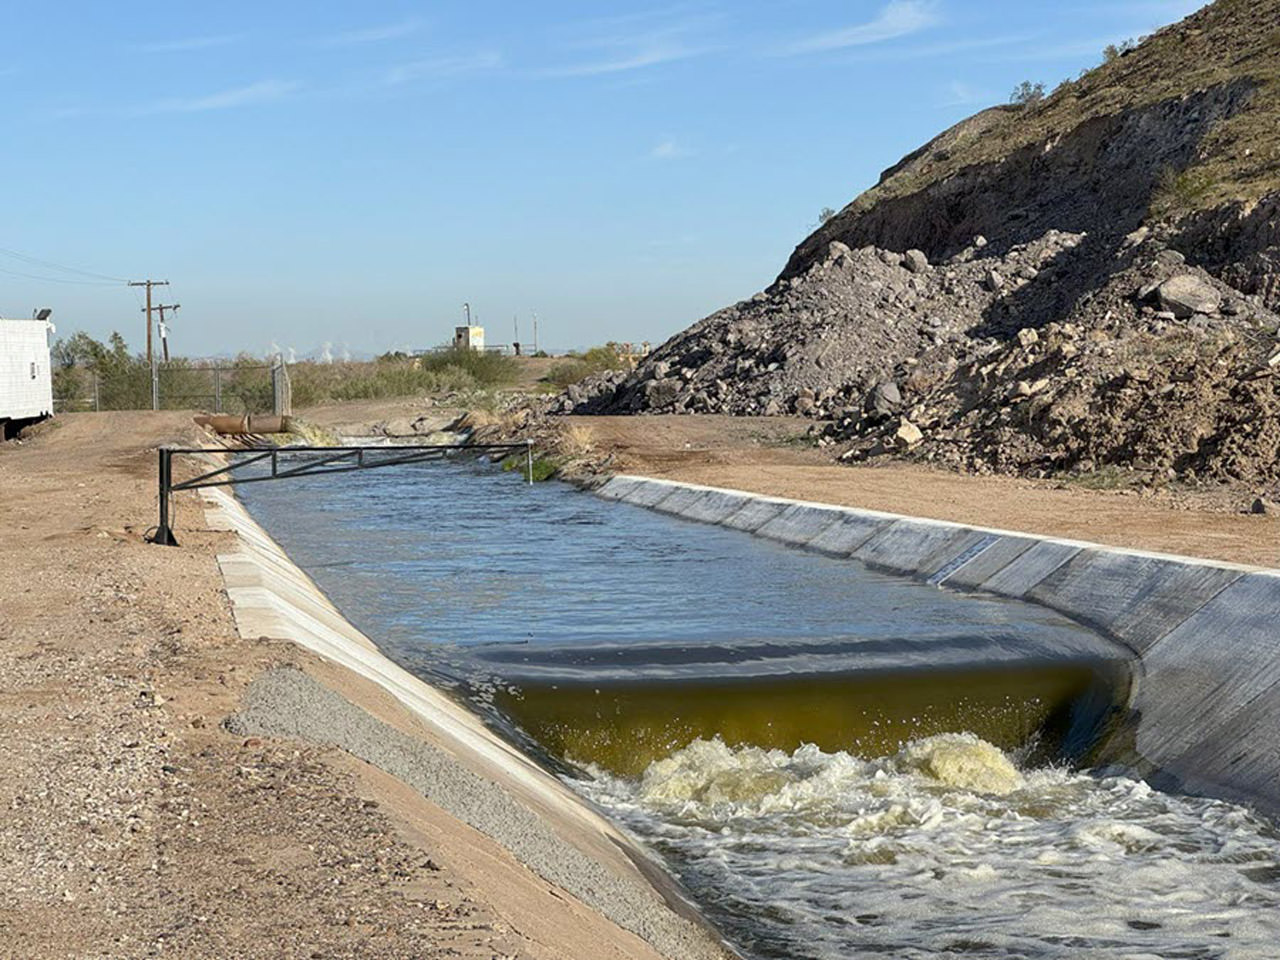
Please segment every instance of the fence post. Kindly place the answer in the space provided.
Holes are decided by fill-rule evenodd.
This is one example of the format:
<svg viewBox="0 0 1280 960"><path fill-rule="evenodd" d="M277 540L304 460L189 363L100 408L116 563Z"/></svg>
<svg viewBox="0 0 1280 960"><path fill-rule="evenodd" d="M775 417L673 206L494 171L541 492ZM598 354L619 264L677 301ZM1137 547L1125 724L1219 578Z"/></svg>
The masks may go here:
<svg viewBox="0 0 1280 960"><path fill-rule="evenodd" d="M278 356L271 369L271 374L273 394L273 412L276 417L292 416L291 384L286 365L281 356Z"/></svg>
<svg viewBox="0 0 1280 960"><path fill-rule="evenodd" d="M171 471L172 461L172 451L162 448L158 451L159 459L159 482L158 486L159 500L159 519L153 543L163 545L178 546L177 542L170 528L169 513L169 503L171 495L172 475Z"/></svg>
<svg viewBox="0 0 1280 960"><path fill-rule="evenodd" d="M93 393L94 409L95 412L100 412L100 383L98 374L95 370L94 375L94 395Z"/></svg>
<svg viewBox="0 0 1280 960"><path fill-rule="evenodd" d="M160 410L159 403L159 369L157 361L153 360L151 365L152 407L153 412Z"/></svg>
<svg viewBox="0 0 1280 960"><path fill-rule="evenodd" d="M213 369L214 377L214 413L219 414L223 413L222 406L221 375L221 367L216 365Z"/></svg>
<svg viewBox="0 0 1280 960"><path fill-rule="evenodd" d="M529 485L534 484L533 463L533 459L532 455L533 443L532 439L526 439L527 476Z"/></svg>

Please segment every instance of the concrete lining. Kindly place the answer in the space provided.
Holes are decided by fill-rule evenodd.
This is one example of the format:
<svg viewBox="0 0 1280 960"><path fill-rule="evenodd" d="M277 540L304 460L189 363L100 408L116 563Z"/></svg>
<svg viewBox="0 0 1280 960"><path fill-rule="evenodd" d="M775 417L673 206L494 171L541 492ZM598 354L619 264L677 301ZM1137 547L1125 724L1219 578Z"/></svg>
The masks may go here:
<svg viewBox="0 0 1280 960"><path fill-rule="evenodd" d="M238 534L236 551L218 557L239 634L290 640L385 690L409 713L417 735L409 737L296 669L269 671L252 684L243 713L234 722L244 729L333 743L399 777L458 818L486 834L517 856L527 867L648 942L665 957L705 960L735 956L715 931L703 920L676 882L638 846L565 785L484 726L473 713L385 657L368 637L357 631L232 496L219 489L205 489L206 513L210 526ZM649 481L615 486L621 497L657 503L675 488L654 488Z"/></svg>
<svg viewBox="0 0 1280 960"><path fill-rule="evenodd" d="M1090 548L1075 555L1028 592L1026 598L1048 605L1082 622L1100 628L1141 653L1244 574L1237 569L1166 560L1159 558Z"/></svg>
<svg viewBox="0 0 1280 960"><path fill-rule="evenodd" d="M720 524L733 514L741 510L747 504L747 498L736 494L715 490L702 490L702 496L687 505L681 513L685 518L705 523Z"/></svg>
<svg viewBox="0 0 1280 960"><path fill-rule="evenodd" d="M742 506L719 521L726 526L950 587L1021 599L1051 608L1106 635L1132 653L1136 680L1130 702L1134 758L1161 785L1249 802L1271 813L1280 812L1280 572L1005 531L690 485L704 503L711 495ZM605 487L620 501L639 504L657 494L644 485L661 483L664 496L671 496L673 483L620 475Z"/></svg>
<svg viewBox="0 0 1280 960"><path fill-rule="evenodd" d="M860 515L844 514L806 544L807 549L834 556L848 557L865 542L875 537L889 521L876 517L865 517Z"/></svg>
<svg viewBox="0 0 1280 960"><path fill-rule="evenodd" d="M756 535L793 546L804 546L841 519L841 513L837 508L801 503L794 503L787 506L774 517L755 530Z"/></svg>

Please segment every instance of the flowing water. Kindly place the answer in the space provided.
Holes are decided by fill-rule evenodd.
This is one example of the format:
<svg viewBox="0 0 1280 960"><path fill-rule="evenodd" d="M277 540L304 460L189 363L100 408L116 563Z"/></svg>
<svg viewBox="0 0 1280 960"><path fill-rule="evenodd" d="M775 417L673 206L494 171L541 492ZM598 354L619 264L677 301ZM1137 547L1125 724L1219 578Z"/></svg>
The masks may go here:
<svg viewBox="0 0 1280 960"><path fill-rule="evenodd" d="M242 488L251 511L352 620L404 666L454 691L504 734L525 746L657 852L740 949L757 957L935 957L1280 958L1280 836L1271 823L1229 803L1161 794L1122 772L1080 770L1127 695L1127 669L1120 651L1077 625L1029 604L952 593L714 527L692 524L550 484L524 487L517 477L479 464L430 464L340 478L302 479Z"/></svg>

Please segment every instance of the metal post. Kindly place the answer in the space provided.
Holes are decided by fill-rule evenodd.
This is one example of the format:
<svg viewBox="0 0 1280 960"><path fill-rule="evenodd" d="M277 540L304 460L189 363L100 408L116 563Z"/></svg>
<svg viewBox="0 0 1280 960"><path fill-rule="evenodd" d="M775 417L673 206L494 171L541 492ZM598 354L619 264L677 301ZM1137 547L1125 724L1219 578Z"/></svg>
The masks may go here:
<svg viewBox="0 0 1280 960"><path fill-rule="evenodd" d="M152 410L157 411L160 409L159 404L159 369L156 361L153 357L151 364L152 388Z"/></svg>
<svg viewBox="0 0 1280 960"><path fill-rule="evenodd" d="M219 414L223 413L222 406L221 373L221 367L214 367L214 413Z"/></svg>
<svg viewBox="0 0 1280 960"><path fill-rule="evenodd" d="M100 383L98 374L95 370L94 375L94 394L93 398L94 402L94 408L95 412L100 412Z"/></svg>
<svg viewBox="0 0 1280 960"><path fill-rule="evenodd" d="M159 519L153 543L164 545L178 546L177 542L170 528L169 513L169 505L172 492L172 451L165 449L159 449Z"/></svg>
<svg viewBox="0 0 1280 960"><path fill-rule="evenodd" d="M526 443L527 475L529 485L534 484L533 463L532 451L533 449L533 441L527 438Z"/></svg>

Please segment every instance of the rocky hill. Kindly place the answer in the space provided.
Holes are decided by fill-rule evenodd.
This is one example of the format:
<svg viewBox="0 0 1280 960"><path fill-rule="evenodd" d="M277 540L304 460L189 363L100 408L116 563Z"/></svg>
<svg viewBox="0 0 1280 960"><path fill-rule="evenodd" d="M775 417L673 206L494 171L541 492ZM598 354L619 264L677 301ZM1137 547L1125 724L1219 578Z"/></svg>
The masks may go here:
<svg viewBox="0 0 1280 960"><path fill-rule="evenodd" d="M754 297L713 314L668 341L632 374L617 373L570 388L559 409L587 413L662 412L797 413L815 418L815 432L845 460L894 453L976 469L1043 475L1119 466L1162 477L1280 481L1280 101L1280 0L1221 0L1030 105L992 108L951 128L886 171L881 180L800 244L774 284Z"/></svg>

